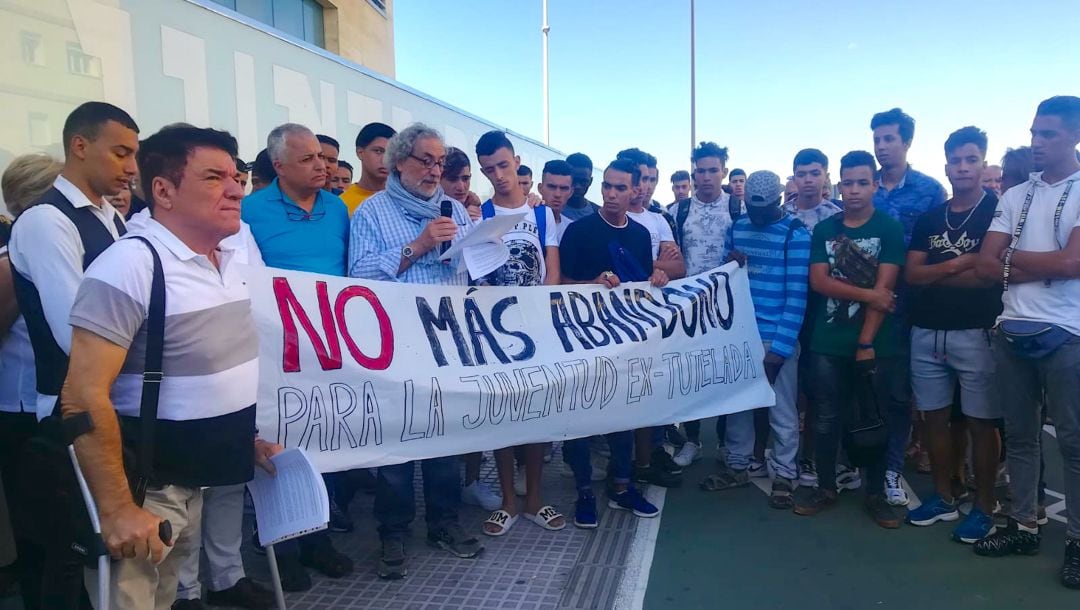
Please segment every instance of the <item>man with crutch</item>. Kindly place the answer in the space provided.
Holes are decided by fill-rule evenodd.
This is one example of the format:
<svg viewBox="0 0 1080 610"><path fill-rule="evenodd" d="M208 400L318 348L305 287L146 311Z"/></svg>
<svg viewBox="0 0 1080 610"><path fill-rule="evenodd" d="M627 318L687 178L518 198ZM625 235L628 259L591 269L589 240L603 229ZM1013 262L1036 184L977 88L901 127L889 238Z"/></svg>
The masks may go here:
<svg viewBox="0 0 1080 610"><path fill-rule="evenodd" d="M235 177L236 140L226 132L185 126L164 128L140 144L138 160L142 185L153 219L105 251L87 270L71 311L72 349L61 401L64 418L89 418L89 429L74 439L75 450L100 522L101 539L113 560L109 583L110 610L169 608L175 599L179 567L198 546L203 487L239 484L251 480L255 463L272 472L269 460L281 447L256 438L254 406L258 379L256 333L250 311L250 297L234 258L234 250L221 241L240 230L240 202L244 193ZM146 357L155 347L150 326L156 255L164 283L164 323L160 349L163 375L156 375L160 396L153 428L152 470L141 507L136 503L124 466L123 450L138 454L147 429L139 421ZM86 585L92 599L101 599L97 575L87 572ZM159 528L166 519L171 525L171 542L164 543Z"/></svg>

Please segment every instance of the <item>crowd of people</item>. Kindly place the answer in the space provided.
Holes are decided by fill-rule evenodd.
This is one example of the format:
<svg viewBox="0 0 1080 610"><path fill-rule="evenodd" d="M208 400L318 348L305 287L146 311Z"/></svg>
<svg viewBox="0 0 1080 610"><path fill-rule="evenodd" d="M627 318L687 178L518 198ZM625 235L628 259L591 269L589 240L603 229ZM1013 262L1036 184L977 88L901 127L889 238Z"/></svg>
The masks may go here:
<svg viewBox="0 0 1080 610"><path fill-rule="evenodd" d="M239 160L236 140L227 132L177 123L140 140L138 125L122 108L90 101L73 110L63 128L64 161L36 153L16 158L2 174L3 197L13 218L0 267L0 474L16 537L17 559L3 571L17 580L26 608L76 608L95 603L98 582L72 547L68 522L82 518L63 501L63 469L43 470L36 457L49 433L72 443L98 512L104 549L114 558L110 591L115 608L271 607L273 595L245 574L241 559L244 484L282 448L259 437L255 424L258 348L247 289L237 265L260 265L363 279L417 284L524 286L648 282L655 287L735 261L747 271L775 406L716 417L716 470L698 483L705 492L721 492L770 477L769 507L808 517L832 509L841 491L863 489L867 516L885 529L958 521L950 536L988 557L1038 553L1045 516L1040 435L1045 420L1053 422L1064 463L1066 501L1080 498L1080 192L1080 98L1059 95L1037 105L1028 146L1008 151L1000 167L987 164L987 133L968 125L948 135L942 148L950 190L906 162L916 122L898 108L873 115L867 139L874 152L848 151L832 169L827 154L811 147L795 153L789 179L767 170L729 169L728 149L704 141L691 152L690 169L671 174L673 203L657 203L658 160L639 148L628 148L603 167L600 204L587 200L595 166L583 152L547 162L535 177L502 131L484 133L471 152L493 195L482 202L473 189L471 157L424 124L363 126L355 140L358 169L340 160L340 142L292 122L275 127L252 164ZM481 453L421 460L427 543L465 560L482 554L482 536L507 536L522 519L548 531L599 526L596 489L601 487L608 507L648 519L661 511L640 492L643 486L679 487L687 467L705 456L700 420L561 441L561 457L572 474L578 498L566 515L545 500L541 474L555 451L550 442L495 450L498 489L480 479ZM349 505L362 489L372 493L381 546L377 576L396 580L408 574L407 538L416 513L413 462L324 475L331 499L330 528L275 547L284 590L310 589L309 569L337 579L354 571L353 562L335 547L332 533L353 531ZM522 216L504 238L510 259L481 279L439 260L440 249L489 217ZM1068 514L1061 583L1080 589L1080 510ZM908 457L932 475L935 493L910 512L903 472ZM490 512L483 524L462 524L462 502ZM1005 485L1009 502L1001 507L994 487Z"/></svg>

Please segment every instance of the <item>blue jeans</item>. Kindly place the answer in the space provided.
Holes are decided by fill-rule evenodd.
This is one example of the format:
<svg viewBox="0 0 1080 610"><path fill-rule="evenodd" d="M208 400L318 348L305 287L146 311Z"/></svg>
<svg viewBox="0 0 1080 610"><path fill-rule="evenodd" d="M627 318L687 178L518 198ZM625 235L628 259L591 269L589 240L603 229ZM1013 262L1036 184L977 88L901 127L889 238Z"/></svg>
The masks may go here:
<svg viewBox="0 0 1080 610"><path fill-rule="evenodd" d="M858 374L853 357L841 357L810 353L807 369L815 383L814 400L814 431L816 436L815 453L819 487L823 489L835 490L836 458L845 428L854 416L853 409L855 397L853 392ZM896 366L893 358L878 358L874 386L880 408L884 409L887 398L895 384ZM885 455L881 456L866 467L866 492L869 496L882 494L884 490L884 477L886 468Z"/></svg>
<svg viewBox="0 0 1080 610"><path fill-rule="evenodd" d="M605 434L610 450L609 473L615 484L629 484L632 472L632 461L634 441L634 431L624 431ZM579 491L592 489L592 468L590 458L589 437L563 441L563 454L564 460L570 467L574 475L575 485Z"/></svg>
<svg viewBox="0 0 1080 610"><path fill-rule="evenodd" d="M379 523L378 530L382 540L406 537L416 511L414 485L415 461L406 463L379 467L378 472L374 508L374 516ZM420 462L423 478L423 486L425 505L425 517L429 532L457 522L460 499L460 462L457 455L424 460Z"/></svg>
<svg viewBox="0 0 1080 610"><path fill-rule="evenodd" d="M799 448L799 416L797 410L799 354L797 345L795 353L783 363L773 387L776 397L776 405L768 409L769 424L772 434L772 451L768 462L776 475L793 481L798 478L796 462ZM727 415L725 444L728 448L727 464L734 470L747 470L753 457L755 441L755 410L748 410ZM766 342L765 349L767 353L771 344Z"/></svg>

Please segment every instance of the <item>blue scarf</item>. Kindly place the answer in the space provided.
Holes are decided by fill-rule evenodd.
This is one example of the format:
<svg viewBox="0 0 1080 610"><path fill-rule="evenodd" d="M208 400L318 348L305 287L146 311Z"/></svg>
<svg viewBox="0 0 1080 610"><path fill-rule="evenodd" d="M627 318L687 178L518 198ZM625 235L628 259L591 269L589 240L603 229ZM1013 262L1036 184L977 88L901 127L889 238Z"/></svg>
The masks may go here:
<svg viewBox="0 0 1080 610"><path fill-rule="evenodd" d="M392 173L387 180L385 191L392 201L399 206L406 214L421 220L433 220L441 215L441 202L447 198L440 185L432 196L426 200L420 198L408 192L402 184L399 177Z"/></svg>

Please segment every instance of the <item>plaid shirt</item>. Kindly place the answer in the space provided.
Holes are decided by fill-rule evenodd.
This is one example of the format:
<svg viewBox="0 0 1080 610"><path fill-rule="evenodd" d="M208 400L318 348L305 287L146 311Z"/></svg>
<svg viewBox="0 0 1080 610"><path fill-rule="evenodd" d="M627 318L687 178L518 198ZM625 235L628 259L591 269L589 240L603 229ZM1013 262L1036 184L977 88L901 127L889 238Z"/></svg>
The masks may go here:
<svg viewBox="0 0 1080 610"><path fill-rule="evenodd" d="M402 248L417 238L429 222L405 213L401 207L394 203L385 190L367 199L351 218L348 276L359 278L415 284L448 285L468 285L468 273L463 269L459 269L455 259L446 264L439 260L440 248L436 248L416 258L415 262L399 275L397 271L402 259ZM461 203L453 201L453 218L458 225L458 232L455 239L463 236L473 224Z"/></svg>

